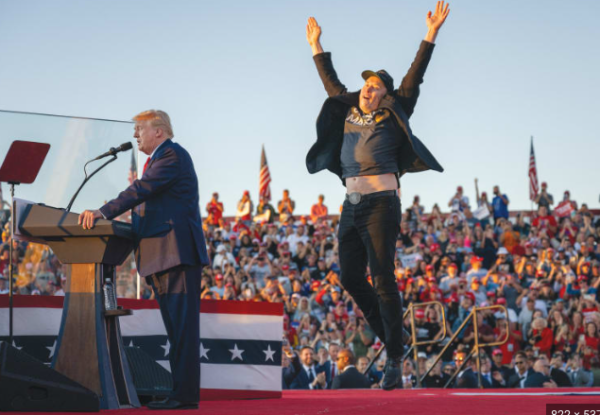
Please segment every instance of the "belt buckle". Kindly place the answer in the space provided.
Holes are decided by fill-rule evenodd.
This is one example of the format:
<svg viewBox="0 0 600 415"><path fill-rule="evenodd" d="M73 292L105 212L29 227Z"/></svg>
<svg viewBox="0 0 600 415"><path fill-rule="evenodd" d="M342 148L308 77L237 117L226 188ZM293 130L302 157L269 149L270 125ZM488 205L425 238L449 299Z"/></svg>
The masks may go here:
<svg viewBox="0 0 600 415"><path fill-rule="evenodd" d="M355 205L361 202L361 194L357 192L353 192L348 195L348 200L349 200L351 204Z"/></svg>

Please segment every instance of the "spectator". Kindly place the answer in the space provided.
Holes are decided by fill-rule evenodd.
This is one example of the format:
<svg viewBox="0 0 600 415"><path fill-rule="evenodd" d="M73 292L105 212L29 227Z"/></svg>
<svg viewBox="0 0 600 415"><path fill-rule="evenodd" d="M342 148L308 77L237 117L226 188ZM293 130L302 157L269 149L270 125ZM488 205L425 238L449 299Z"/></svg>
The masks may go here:
<svg viewBox="0 0 600 415"><path fill-rule="evenodd" d="M497 348L492 351L492 358L493 362L491 371L499 373L503 380L495 379L499 382L505 387L511 374L513 373L511 368L507 365L503 363L503 352L501 348Z"/></svg>
<svg viewBox="0 0 600 415"><path fill-rule="evenodd" d="M371 387L369 380L354 367L355 359L353 353L348 349L342 349L337 356L337 370L339 374L333 380L332 385L332 389L367 389Z"/></svg>
<svg viewBox="0 0 600 415"><path fill-rule="evenodd" d="M498 219L501 218L508 219L509 215L508 209L509 201L508 197L500 192L499 186L494 186L493 191L494 195L495 195L492 201L494 223L497 223Z"/></svg>
<svg viewBox="0 0 600 415"><path fill-rule="evenodd" d="M273 207L269 202L269 200L264 196L260 196L258 205L256 210L256 214L253 218L254 222L263 223L268 223L270 224L274 222L276 215L275 209Z"/></svg>
<svg viewBox="0 0 600 415"><path fill-rule="evenodd" d="M469 203L468 198L463 194L463 190L462 186L458 186L455 194L449 201L448 205L453 212L462 212L465 208L469 208Z"/></svg>
<svg viewBox="0 0 600 415"><path fill-rule="evenodd" d="M592 373L584 368L581 356L577 353L574 353L569 360L567 364L568 374L571 380L573 387L591 387L594 381L594 378Z"/></svg>
<svg viewBox="0 0 600 415"><path fill-rule="evenodd" d="M548 187L546 182L542 182L541 187L541 191L536 195L535 202L538 206L538 208L544 206L548 210L546 211L551 212L551 204L552 206L554 204L554 200L552 195L548 193L547 192L547 187Z"/></svg>
<svg viewBox="0 0 600 415"><path fill-rule="evenodd" d="M514 372L509 378L508 382L507 387L512 388L525 388L525 383L528 377L533 374L533 370L528 368L527 363L527 357L526 352L520 351L515 354L515 361Z"/></svg>
<svg viewBox="0 0 600 415"><path fill-rule="evenodd" d="M326 376L324 372L316 367L314 357L314 351L311 347L305 346L301 348L299 357L301 364L301 369L296 372L293 380L290 384L290 389L326 389Z"/></svg>
<svg viewBox="0 0 600 415"><path fill-rule="evenodd" d="M425 378L422 385L426 388L443 388L446 384L450 378L450 375L442 371L442 361L440 360L434 365L435 358L432 357L427 360L426 366L427 370L431 369L429 373Z"/></svg>
<svg viewBox="0 0 600 415"><path fill-rule="evenodd" d="M319 365L318 369L326 374L326 381L329 389L332 387L332 383L335 378L339 373L337 362L339 363L338 359L338 355L340 352L340 346L335 343L330 343L328 349L329 359ZM352 356L352 364L354 364L354 356Z"/></svg>
<svg viewBox="0 0 600 415"><path fill-rule="evenodd" d="M248 226L252 219L253 204L250 198L250 194L248 190L245 190L240 200L237 205L236 220L241 220Z"/></svg>
<svg viewBox="0 0 600 415"><path fill-rule="evenodd" d="M533 221L532 226L544 232L549 238L553 238L557 230L557 224L556 220L553 216L548 213L548 209L544 206L540 206L538 210L538 215Z"/></svg>
<svg viewBox="0 0 600 415"><path fill-rule="evenodd" d="M289 196L289 190L283 190L283 196L282 200L278 202L278 208L279 218L282 223L286 222L292 215L294 211L295 207L295 203Z"/></svg>
<svg viewBox="0 0 600 415"><path fill-rule="evenodd" d="M417 384L417 380L415 374L415 367L413 362L410 358L406 358L403 363L402 380L402 385L403 389L411 389L416 388Z"/></svg>
<svg viewBox="0 0 600 415"><path fill-rule="evenodd" d="M206 210L208 214L206 219L209 224L215 226L219 225L223 215L224 208L222 202L219 202L219 195L216 191L212 196L211 200L207 203Z"/></svg>
<svg viewBox="0 0 600 415"><path fill-rule="evenodd" d="M328 215L328 209L326 205L324 205L324 195L319 195L317 204L312 205L310 214L311 220L313 224L317 224L320 219L326 219Z"/></svg>
<svg viewBox="0 0 600 415"><path fill-rule="evenodd" d="M544 358L541 357L536 360L533 368L534 372L526 378L525 385L526 388L538 388L542 387L547 388L556 388L557 384L550 378L550 366L547 360L544 355Z"/></svg>
<svg viewBox="0 0 600 415"><path fill-rule="evenodd" d="M564 355L560 352L555 352L552 356L550 363L550 376L552 380L556 383L558 387L572 387L572 382L568 375L565 371Z"/></svg>

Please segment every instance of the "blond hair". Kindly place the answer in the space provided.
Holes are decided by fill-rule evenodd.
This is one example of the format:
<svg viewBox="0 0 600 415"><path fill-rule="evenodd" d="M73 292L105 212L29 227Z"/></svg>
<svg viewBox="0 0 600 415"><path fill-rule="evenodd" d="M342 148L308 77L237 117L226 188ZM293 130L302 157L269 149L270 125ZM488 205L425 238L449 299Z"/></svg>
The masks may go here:
<svg viewBox="0 0 600 415"><path fill-rule="evenodd" d="M170 139L174 136L169 115L165 111L151 109L140 113L133 117L133 121L143 121L150 120L153 127L160 127L164 132L166 136Z"/></svg>

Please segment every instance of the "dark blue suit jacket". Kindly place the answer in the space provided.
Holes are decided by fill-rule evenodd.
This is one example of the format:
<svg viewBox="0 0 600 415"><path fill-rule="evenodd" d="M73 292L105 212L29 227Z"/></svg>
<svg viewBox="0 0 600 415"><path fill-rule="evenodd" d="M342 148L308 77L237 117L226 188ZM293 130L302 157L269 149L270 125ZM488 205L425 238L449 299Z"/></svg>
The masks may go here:
<svg viewBox="0 0 600 415"><path fill-rule="evenodd" d="M207 253L199 207L198 181L189 153L178 144L168 139L156 150L141 179L137 180L115 198L99 209L108 220L120 215L128 210L133 209L132 222L135 237L135 257L139 274L143 277L181 265L207 265L210 261Z"/></svg>
<svg viewBox="0 0 600 415"><path fill-rule="evenodd" d="M290 389L309 389L309 384L310 384L308 376L302 365L297 368L297 371L293 380L290 385ZM314 369L316 374L323 372L323 369L318 367L315 364Z"/></svg>

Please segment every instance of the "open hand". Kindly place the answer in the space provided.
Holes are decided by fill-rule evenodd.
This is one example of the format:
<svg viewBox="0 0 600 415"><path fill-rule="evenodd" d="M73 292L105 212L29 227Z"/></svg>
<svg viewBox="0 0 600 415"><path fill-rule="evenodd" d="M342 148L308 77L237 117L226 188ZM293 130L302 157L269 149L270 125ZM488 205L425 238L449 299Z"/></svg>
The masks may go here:
<svg viewBox="0 0 600 415"><path fill-rule="evenodd" d="M306 35L308 43L312 46L319 42L322 31L315 18L314 17L310 17L307 24L306 29Z"/></svg>
<svg viewBox="0 0 600 415"><path fill-rule="evenodd" d="M437 32L440 29L449 13L449 3L445 3L444 1L438 1L436 7L434 15L430 10L427 14L426 22L429 30Z"/></svg>

